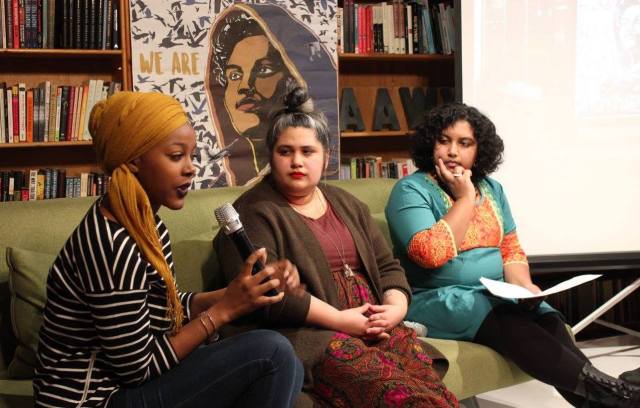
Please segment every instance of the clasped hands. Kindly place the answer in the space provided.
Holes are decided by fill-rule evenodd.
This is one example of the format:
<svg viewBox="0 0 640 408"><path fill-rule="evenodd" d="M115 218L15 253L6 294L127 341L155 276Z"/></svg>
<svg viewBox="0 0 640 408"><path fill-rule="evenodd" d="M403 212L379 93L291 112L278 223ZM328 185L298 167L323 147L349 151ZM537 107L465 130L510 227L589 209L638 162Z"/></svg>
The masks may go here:
<svg viewBox="0 0 640 408"><path fill-rule="evenodd" d="M340 313L341 323L339 329L343 332L352 336L372 341L378 341L390 338L389 332L403 320L406 311L400 306L391 304L375 305L366 303L361 306L354 308L342 310Z"/></svg>

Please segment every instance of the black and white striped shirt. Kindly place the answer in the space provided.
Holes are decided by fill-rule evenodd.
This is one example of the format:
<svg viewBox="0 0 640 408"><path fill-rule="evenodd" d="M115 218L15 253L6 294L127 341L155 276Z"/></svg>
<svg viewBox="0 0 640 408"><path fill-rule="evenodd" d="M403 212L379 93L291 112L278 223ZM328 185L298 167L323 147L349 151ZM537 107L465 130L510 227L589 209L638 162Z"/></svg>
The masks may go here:
<svg viewBox="0 0 640 408"><path fill-rule="evenodd" d="M91 208L65 244L51 268L47 282L47 299L38 350L38 365L34 380L37 407L98 407L105 406L111 394L121 386L133 387L158 376L176 365L178 361L167 337L171 322L167 317L166 285L158 273L142 256L136 244L125 228L103 216L99 209L101 198ZM173 264L169 235L166 227L156 214L157 228L166 260L173 271ZM192 293L178 293L188 321Z"/></svg>

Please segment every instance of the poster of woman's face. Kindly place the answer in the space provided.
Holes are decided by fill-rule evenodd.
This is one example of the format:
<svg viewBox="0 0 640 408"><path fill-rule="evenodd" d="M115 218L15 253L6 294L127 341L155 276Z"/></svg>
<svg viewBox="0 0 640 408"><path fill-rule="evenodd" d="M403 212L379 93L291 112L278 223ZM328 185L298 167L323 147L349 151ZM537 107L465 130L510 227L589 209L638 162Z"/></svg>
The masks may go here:
<svg viewBox="0 0 640 408"><path fill-rule="evenodd" d="M314 89L333 85L335 102L335 70L333 84L320 82L310 84L304 74L311 66L310 55L314 55L317 63L322 59L317 49L312 49L318 41L314 34L293 19L284 8L271 4L250 5L236 4L220 14L211 27L210 48L206 81L210 107L221 145L229 152L225 162L230 184L243 185L268 171L269 157L265 142L271 115L282 107L282 101L288 85L293 82L307 87L314 98ZM332 60L325 50L324 60L330 68ZM310 42L290 41L290 36L296 36ZM286 36L282 37L282 26L288 27Z"/></svg>
<svg viewBox="0 0 640 408"><path fill-rule="evenodd" d="M249 37L245 37L235 44L226 67L224 77L226 81L226 87L224 101L235 129L242 134L259 125L261 121L261 116L277 103L278 98L280 97L279 88L290 75L280 56L274 49L265 35L255 35Z"/></svg>
<svg viewBox="0 0 640 408"><path fill-rule="evenodd" d="M176 2L172 0L142 0L130 3L133 90L161 92L172 95L183 104L192 121L197 136L198 148L195 161L197 172L193 188L206 188L230 185L243 185L269 171L269 157L264 143L271 114L281 106L286 87L297 83L307 88L317 107L325 113L332 133L330 162L327 173L329 178L337 176L339 146L337 130L336 15L337 4L335 0L303 0L299 2L288 0L218 0L211 2Z"/></svg>

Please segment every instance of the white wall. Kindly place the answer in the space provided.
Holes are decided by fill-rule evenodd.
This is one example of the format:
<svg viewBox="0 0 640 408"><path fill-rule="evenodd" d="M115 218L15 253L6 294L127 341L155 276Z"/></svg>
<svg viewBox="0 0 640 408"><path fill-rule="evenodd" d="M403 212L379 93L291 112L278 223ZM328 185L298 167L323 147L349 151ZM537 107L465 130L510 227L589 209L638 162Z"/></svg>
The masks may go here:
<svg viewBox="0 0 640 408"><path fill-rule="evenodd" d="M477 107L492 119L505 143L505 162L494 176L506 189L524 249L529 255L632 251L640 251L640 5L635 1L481 0L462 0L461 15L463 102Z"/></svg>

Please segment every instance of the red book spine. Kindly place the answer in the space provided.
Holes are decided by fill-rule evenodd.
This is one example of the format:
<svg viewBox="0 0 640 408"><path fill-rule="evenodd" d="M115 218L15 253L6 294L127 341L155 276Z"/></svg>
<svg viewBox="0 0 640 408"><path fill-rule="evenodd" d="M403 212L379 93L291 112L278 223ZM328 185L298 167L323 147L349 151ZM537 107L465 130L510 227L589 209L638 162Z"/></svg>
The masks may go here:
<svg viewBox="0 0 640 408"><path fill-rule="evenodd" d="M364 25L366 24L366 20L364 17L364 6L360 5L358 7L358 54L365 54L364 43Z"/></svg>
<svg viewBox="0 0 640 408"><path fill-rule="evenodd" d="M369 54L373 53L373 42L374 38L373 31L373 6L368 4L367 9L367 18L368 22L367 27L368 32L367 39L368 39L367 44L367 50Z"/></svg>
<svg viewBox="0 0 640 408"><path fill-rule="evenodd" d="M368 12L369 6L367 5L363 7L363 46L362 53L364 54L368 54L369 52L368 46L369 30L369 23Z"/></svg>
<svg viewBox="0 0 640 408"><path fill-rule="evenodd" d="M67 130L65 140L69 141L74 140L73 133L73 114L75 107L75 87L70 85L69 90L69 102L68 106L67 125Z"/></svg>
<svg viewBox="0 0 640 408"><path fill-rule="evenodd" d="M19 28L20 22L20 16L19 11L18 0L12 0L12 17L13 39L13 48L20 48L20 32Z"/></svg>

